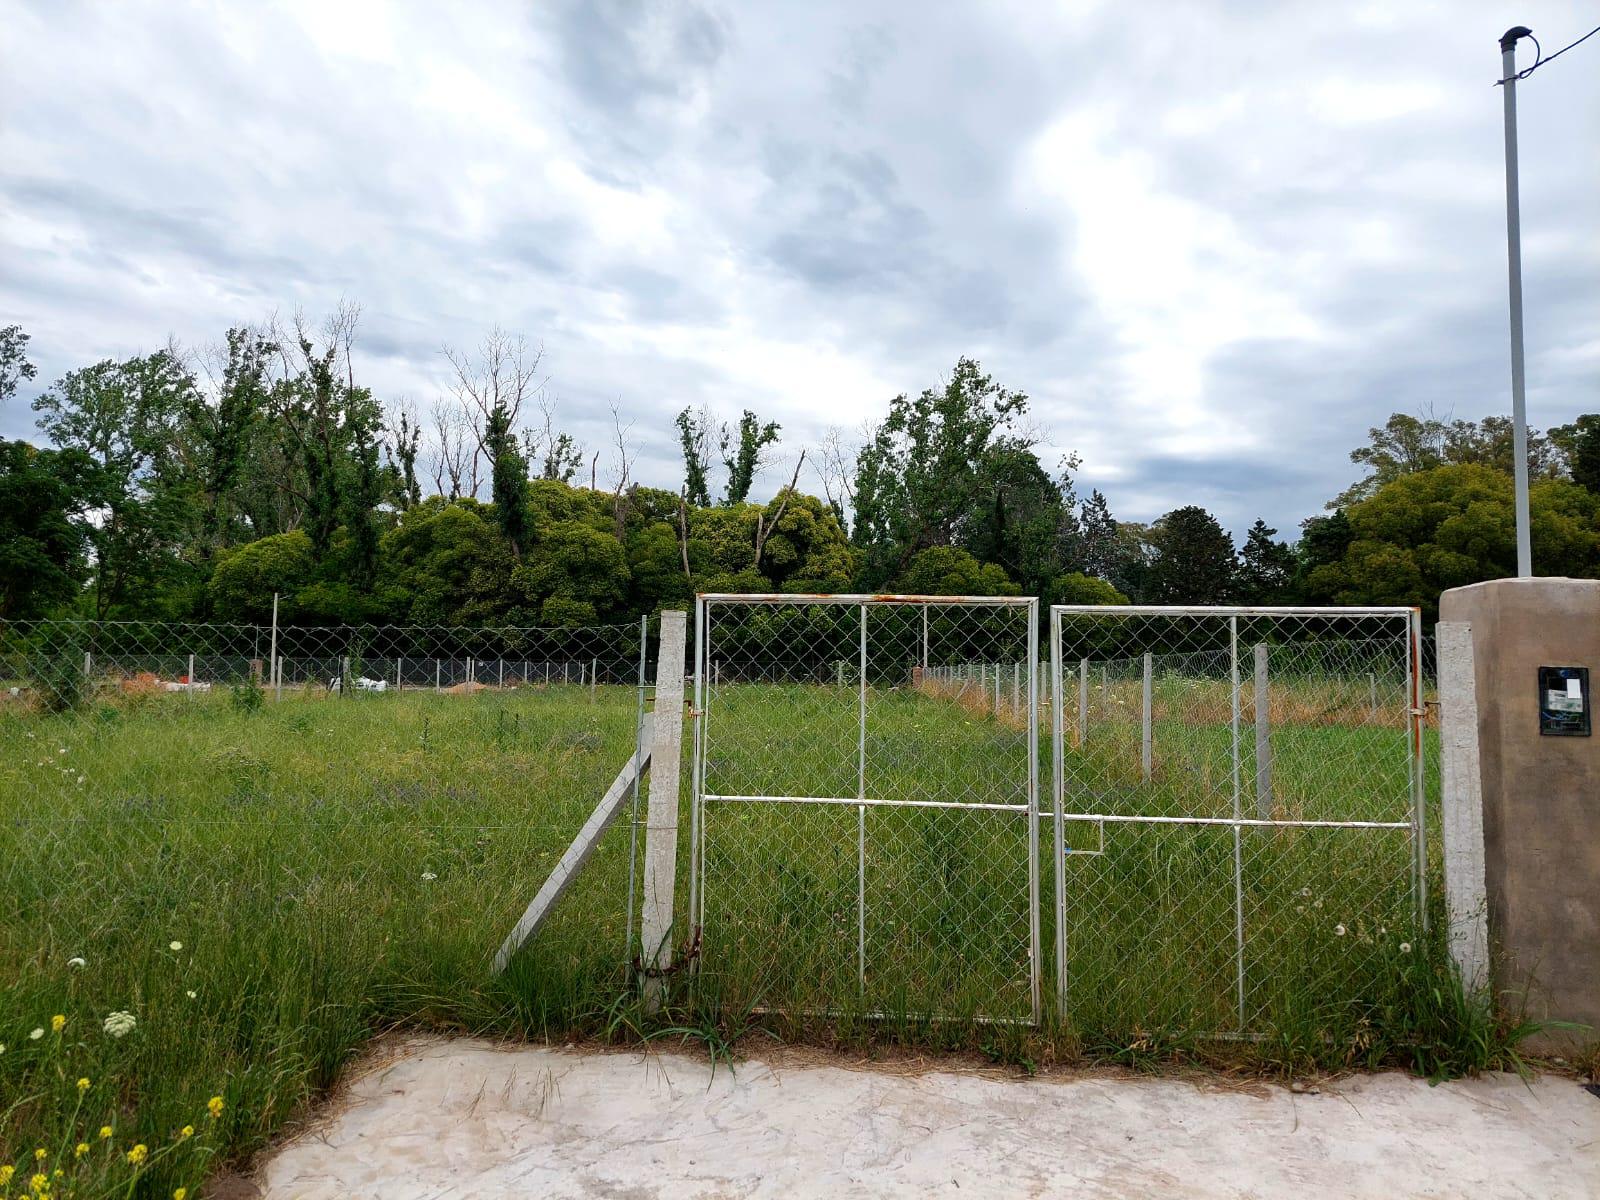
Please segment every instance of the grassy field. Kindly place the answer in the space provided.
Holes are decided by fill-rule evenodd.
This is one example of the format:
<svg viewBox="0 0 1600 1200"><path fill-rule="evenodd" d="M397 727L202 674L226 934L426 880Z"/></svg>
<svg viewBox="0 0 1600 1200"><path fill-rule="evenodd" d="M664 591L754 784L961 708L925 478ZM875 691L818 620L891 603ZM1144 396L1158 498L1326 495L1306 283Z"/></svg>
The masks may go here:
<svg viewBox="0 0 1600 1200"><path fill-rule="evenodd" d="M100 698L65 716L0 705L0 1155L24 1180L42 1166L81 1195L193 1193L219 1154L233 1160L262 1145L379 1030L403 1024L522 1037L697 1035L716 1046L748 1029L758 1008L791 1009L764 1023L781 1036L975 1047L1023 1064L1087 1054L1127 1060L1196 1052L1237 1023L1232 830L1106 827L1106 854L1067 857L1069 1007L1055 1010L1050 822L1040 823L1045 1026L1037 1029L922 1020L918 1014L1026 1016L1029 1008L1027 818L1016 813L713 803L706 828L706 937L696 986L675 980L668 1011L650 1020L635 1006L624 977L628 826L620 822L545 931L502 978L489 973L492 953L633 747L634 690L604 687L339 697L296 689L251 711L225 693ZM1410 930L1405 835L1263 830L1244 836L1247 1026L1262 1037L1228 1053L1270 1067L1397 1061L1435 1072L1504 1061L1506 1033L1453 992L1436 943ZM1028 736L1019 721L943 697L880 687L869 698L869 791L879 798L1024 802ZM749 794L855 795L858 717L824 688L746 687L712 697L707 790ZM858 987L857 852L864 825L867 854L866 986ZM1173 729L1160 740L1209 759L1217 731ZM1325 726L1305 761L1335 761L1350 730ZM1169 756L1163 788L1204 777ZM1049 738L1040 733L1042 802L1048 808ZM1073 755L1109 754L1121 772L1127 755L1110 742ZM792 1011L827 1007L843 1015L823 1022Z"/></svg>

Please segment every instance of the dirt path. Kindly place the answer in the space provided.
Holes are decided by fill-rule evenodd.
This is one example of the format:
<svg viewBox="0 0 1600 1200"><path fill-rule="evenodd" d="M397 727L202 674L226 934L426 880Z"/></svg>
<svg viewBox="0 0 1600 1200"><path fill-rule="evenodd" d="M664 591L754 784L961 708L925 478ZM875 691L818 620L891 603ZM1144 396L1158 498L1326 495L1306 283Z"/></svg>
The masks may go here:
<svg viewBox="0 0 1600 1200"><path fill-rule="evenodd" d="M1569 1079L1499 1076L1436 1086L1398 1074L1354 1077L1306 1094L1277 1086L1225 1091L1180 1080L1089 1076L1060 1080L997 1079L990 1073L878 1071L791 1062L744 1061L733 1071L679 1055L594 1054L458 1040L407 1039L357 1078L325 1118L265 1162L257 1181L269 1198L698 1197L1071 1196L1080 1197L1535 1197L1541 1200L1600 1197L1600 1100Z"/></svg>

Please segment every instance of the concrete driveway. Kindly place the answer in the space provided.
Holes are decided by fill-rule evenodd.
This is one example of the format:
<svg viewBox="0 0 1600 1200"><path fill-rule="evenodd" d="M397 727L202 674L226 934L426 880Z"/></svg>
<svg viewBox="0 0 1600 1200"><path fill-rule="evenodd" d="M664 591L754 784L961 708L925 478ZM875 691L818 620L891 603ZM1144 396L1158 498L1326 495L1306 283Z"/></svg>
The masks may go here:
<svg viewBox="0 0 1600 1200"><path fill-rule="evenodd" d="M1305 1091L1276 1086L1093 1074L1031 1081L996 1072L807 1061L789 1052L712 1071L703 1060L673 1054L595 1053L497 1045L473 1040L408 1039L388 1044L316 1123L263 1164L256 1182L270 1198L619 1197L1198 1197L1527 1197L1547 1200L1600 1198L1600 1100L1567 1078L1495 1076L1437 1086L1396 1073L1352 1077Z"/></svg>

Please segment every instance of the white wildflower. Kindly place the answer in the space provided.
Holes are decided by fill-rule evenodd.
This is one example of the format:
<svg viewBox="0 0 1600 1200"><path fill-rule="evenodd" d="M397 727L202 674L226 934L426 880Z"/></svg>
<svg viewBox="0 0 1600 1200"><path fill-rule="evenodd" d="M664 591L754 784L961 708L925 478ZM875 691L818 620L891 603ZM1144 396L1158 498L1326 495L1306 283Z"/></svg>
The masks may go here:
<svg viewBox="0 0 1600 1200"><path fill-rule="evenodd" d="M36 1027L30 1032L29 1036L30 1040L40 1040L44 1035L44 1029L41 1027Z"/></svg>
<svg viewBox="0 0 1600 1200"><path fill-rule="evenodd" d="M68 967L74 969L81 969L86 966L86 960L81 957L71 957L67 963Z"/></svg>
<svg viewBox="0 0 1600 1200"><path fill-rule="evenodd" d="M180 952L183 948L183 943L180 941L174 940L169 943L169 949L173 952Z"/></svg>
<svg viewBox="0 0 1600 1200"><path fill-rule="evenodd" d="M85 775L79 774L76 778L76 783L81 787L86 781Z"/></svg>
<svg viewBox="0 0 1600 1200"><path fill-rule="evenodd" d="M437 879L437 875L433 872L429 871L424 871L421 876L422 880L427 881L432 881Z"/></svg>
<svg viewBox="0 0 1600 1200"><path fill-rule="evenodd" d="M67 754L66 748L58 748L58 754L63 756Z"/></svg>
<svg viewBox="0 0 1600 1200"><path fill-rule="evenodd" d="M1408 954L1412 951L1412 947L1410 942L1401 942L1399 946L1400 952Z"/></svg>
<svg viewBox="0 0 1600 1200"><path fill-rule="evenodd" d="M186 990L185 994L187 998L192 1000L197 997L197 992L193 990Z"/></svg>
<svg viewBox="0 0 1600 1200"><path fill-rule="evenodd" d="M1344 937L1346 934L1346 927L1341 923L1335 926L1334 931L1336 937Z"/></svg>
<svg viewBox="0 0 1600 1200"><path fill-rule="evenodd" d="M114 1038L122 1038L136 1027L136 1019L130 1012L122 1011L114 1011L105 1018L103 1025L104 1032Z"/></svg>

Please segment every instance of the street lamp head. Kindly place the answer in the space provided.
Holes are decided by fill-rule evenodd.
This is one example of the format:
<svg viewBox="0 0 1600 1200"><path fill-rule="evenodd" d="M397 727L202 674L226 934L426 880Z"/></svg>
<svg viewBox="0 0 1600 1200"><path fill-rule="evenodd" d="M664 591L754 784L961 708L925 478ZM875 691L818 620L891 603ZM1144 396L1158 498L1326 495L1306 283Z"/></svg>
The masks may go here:
<svg viewBox="0 0 1600 1200"><path fill-rule="evenodd" d="M1502 52L1514 49L1517 41L1532 34L1532 30L1528 27L1519 25L1508 29L1501 37L1499 43Z"/></svg>

